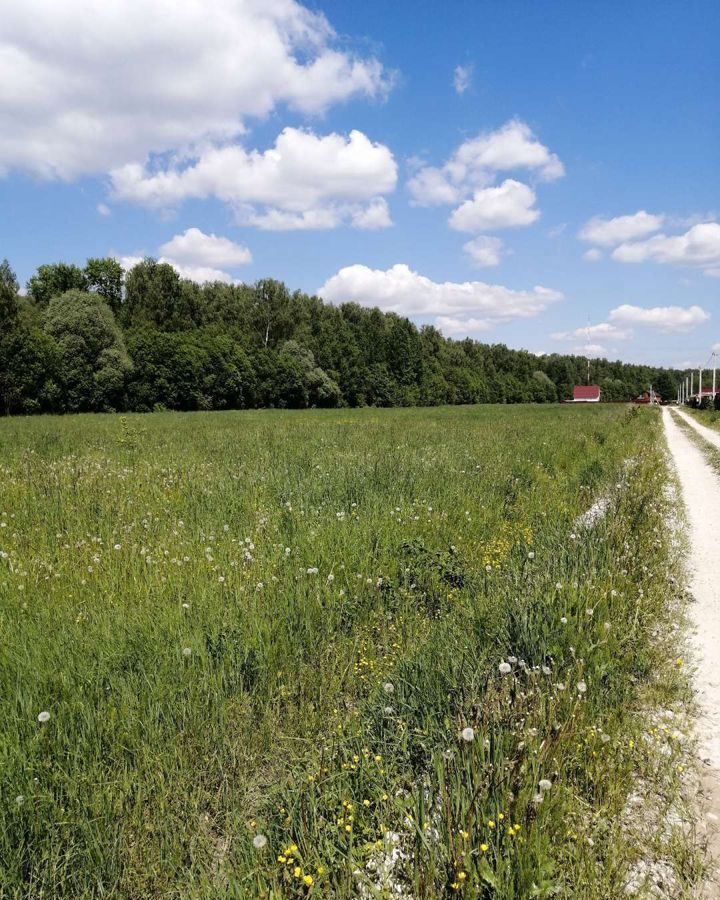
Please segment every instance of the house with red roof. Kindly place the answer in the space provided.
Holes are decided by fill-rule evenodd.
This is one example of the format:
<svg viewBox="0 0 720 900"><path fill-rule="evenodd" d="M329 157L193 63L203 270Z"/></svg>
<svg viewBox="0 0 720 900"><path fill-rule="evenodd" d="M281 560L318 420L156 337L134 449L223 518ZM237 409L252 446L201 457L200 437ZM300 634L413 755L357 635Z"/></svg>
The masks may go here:
<svg viewBox="0 0 720 900"><path fill-rule="evenodd" d="M599 402L601 391L599 386L595 385L576 385L573 389L573 397L572 402Z"/></svg>

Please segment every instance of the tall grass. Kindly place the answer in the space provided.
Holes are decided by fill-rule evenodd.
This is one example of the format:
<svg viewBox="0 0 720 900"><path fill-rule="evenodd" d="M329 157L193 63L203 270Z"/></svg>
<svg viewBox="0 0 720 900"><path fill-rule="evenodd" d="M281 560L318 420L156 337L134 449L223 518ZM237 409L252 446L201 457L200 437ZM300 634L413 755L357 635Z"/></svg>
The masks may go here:
<svg viewBox="0 0 720 900"><path fill-rule="evenodd" d="M417 897L608 897L621 892L632 856L621 816L635 777L657 765L642 748L639 712L651 690L673 699L684 689L660 636L668 629L668 564L656 411L598 406L280 412L19 419L0 421L0 786L0 895L10 897L382 897L395 890ZM609 512L588 528L574 523L600 495L610 498ZM668 766L677 751L668 737Z"/></svg>

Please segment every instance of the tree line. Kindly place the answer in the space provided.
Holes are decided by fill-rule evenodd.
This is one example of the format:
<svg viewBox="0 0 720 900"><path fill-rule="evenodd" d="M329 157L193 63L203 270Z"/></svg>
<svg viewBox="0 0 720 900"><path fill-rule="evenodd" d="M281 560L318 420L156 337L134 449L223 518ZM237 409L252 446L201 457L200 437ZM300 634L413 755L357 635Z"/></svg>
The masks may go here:
<svg viewBox="0 0 720 900"><path fill-rule="evenodd" d="M216 282L202 285L181 277L171 265L147 258L126 272L113 258L89 259L84 268L64 263L40 265L23 292L7 259L0 266L0 414L17 414L113 411L192 410L358 406L428 406L446 404L551 402L571 398L573 385L585 382L586 359L561 353L542 356L496 344L446 338L432 325L417 326L405 317L352 303L334 306L268 278L251 285ZM604 400L630 400L652 384L662 395L674 398L681 375L673 370L596 359L592 365L592 379L601 386Z"/></svg>

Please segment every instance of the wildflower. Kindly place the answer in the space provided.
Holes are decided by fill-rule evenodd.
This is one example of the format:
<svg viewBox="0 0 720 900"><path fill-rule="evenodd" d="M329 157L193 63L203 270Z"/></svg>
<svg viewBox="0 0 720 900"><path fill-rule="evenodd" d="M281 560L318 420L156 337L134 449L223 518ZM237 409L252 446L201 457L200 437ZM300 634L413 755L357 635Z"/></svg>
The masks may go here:
<svg viewBox="0 0 720 900"><path fill-rule="evenodd" d="M41 711L37 716L38 722L43 723L49 721L50 717L50 713L47 711Z"/></svg>
<svg viewBox="0 0 720 900"><path fill-rule="evenodd" d="M511 665L506 662L501 662L499 665L499 671L501 675L505 675L511 673Z"/></svg>
<svg viewBox="0 0 720 900"><path fill-rule="evenodd" d="M23 804L25 799L23 795L17 795L15 798L15 803L19 806Z"/></svg>
<svg viewBox="0 0 720 900"><path fill-rule="evenodd" d="M293 873L296 878L300 878L302 874L302 869L298 866L296 866L293 871Z"/></svg>
<svg viewBox="0 0 720 900"><path fill-rule="evenodd" d="M394 693L394 686L392 682L385 682L383 685L383 689L386 694L390 694Z"/></svg>
<svg viewBox="0 0 720 900"><path fill-rule="evenodd" d="M527 555L530 560L534 559L535 558L535 554L534 551L529 551Z"/></svg>
<svg viewBox="0 0 720 900"><path fill-rule="evenodd" d="M587 686L585 682L586 681L579 681L577 685L577 689L578 693L583 694L585 694L587 690Z"/></svg>
<svg viewBox="0 0 720 900"><path fill-rule="evenodd" d="M118 551L121 549L121 545L119 544L115 544L114 546L114 550Z"/></svg>
<svg viewBox="0 0 720 900"><path fill-rule="evenodd" d="M318 876L322 876L323 875L325 871L324 867L322 865L318 866L316 871Z"/></svg>
<svg viewBox="0 0 720 900"><path fill-rule="evenodd" d="M560 620L561 624L565 625L568 621L567 617L563 616L562 616Z"/></svg>
<svg viewBox="0 0 720 900"><path fill-rule="evenodd" d="M515 664L518 662L517 657L513 656L509 656L508 658L508 662L514 665Z"/></svg>
<svg viewBox="0 0 720 900"><path fill-rule="evenodd" d="M188 609L190 608L190 604L186 602L183 602L182 604L182 608L184 609Z"/></svg>
<svg viewBox="0 0 720 900"><path fill-rule="evenodd" d="M327 577L327 583L331 583L330 584L334 581L334 576L331 572Z"/></svg>
<svg viewBox="0 0 720 900"><path fill-rule="evenodd" d="M385 707L384 707L383 711L385 715L389 716L393 715L394 711L394 710L391 706L387 706Z"/></svg>
<svg viewBox="0 0 720 900"><path fill-rule="evenodd" d="M318 574L319 571L317 567L311 567L307 568L306 573L309 575Z"/></svg>
<svg viewBox="0 0 720 900"><path fill-rule="evenodd" d="M186 658L190 657L192 653L192 649L189 647L184 647L182 650L182 655Z"/></svg>
<svg viewBox="0 0 720 900"><path fill-rule="evenodd" d="M475 737L475 730L471 727L467 727L462 730L461 734L462 738L465 742L469 743L473 741Z"/></svg>
<svg viewBox="0 0 720 900"><path fill-rule="evenodd" d="M480 849L482 853L486 853L489 849L489 845L487 843L483 843L480 845Z"/></svg>
<svg viewBox="0 0 720 900"><path fill-rule="evenodd" d="M494 820L488 820L488 822L487 824L489 828L494 829L495 828L495 824Z"/></svg>
<svg viewBox="0 0 720 900"><path fill-rule="evenodd" d="M259 833L254 836L252 843L255 849L260 850L264 848L267 844L267 839L265 835Z"/></svg>
<svg viewBox="0 0 720 900"><path fill-rule="evenodd" d="M551 789L552 785L551 781L547 779L541 779L538 784L539 787L542 792L545 792Z"/></svg>

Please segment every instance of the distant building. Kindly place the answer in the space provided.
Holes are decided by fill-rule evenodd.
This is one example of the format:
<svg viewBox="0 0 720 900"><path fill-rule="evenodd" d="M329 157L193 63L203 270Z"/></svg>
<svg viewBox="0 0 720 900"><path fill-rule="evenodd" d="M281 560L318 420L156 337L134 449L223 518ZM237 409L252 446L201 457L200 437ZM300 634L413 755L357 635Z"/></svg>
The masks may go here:
<svg viewBox="0 0 720 900"><path fill-rule="evenodd" d="M655 391L645 390L639 396L635 398L635 402L639 404L641 403L650 404L650 403L657 404L662 404L662 395Z"/></svg>
<svg viewBox="0 0 720 900"><path fill-rule="evenodd" d="M596 385L576 385L573 389L573 397L572 402L599 402L601 393L600 387Z"/></svg>

